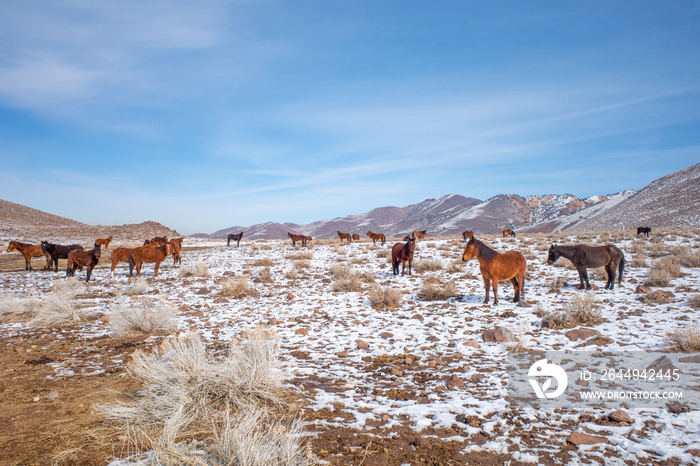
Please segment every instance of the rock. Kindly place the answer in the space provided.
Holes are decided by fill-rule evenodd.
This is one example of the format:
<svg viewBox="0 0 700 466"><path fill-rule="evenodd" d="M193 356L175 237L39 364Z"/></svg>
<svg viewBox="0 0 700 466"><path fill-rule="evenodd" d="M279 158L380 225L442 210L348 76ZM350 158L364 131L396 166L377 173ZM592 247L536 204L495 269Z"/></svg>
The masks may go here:
<svg viewBox="0 0 700 466"><path fill-rule="evenodd" d="M295 294L289 293L286 298L288 299L286 300L292 300L296 298Z"/></svg>
<svg viewBox="0 0 700 466"><path fill-rule="evenodd" d="M470 415L460 414L455 417L455 421L466 424L472 427L481 427L484 420L479 417L475 415Z"/></svg>
<svg viewBox="0 0 700 466"><path fill-rule="evenodd" d="M203 287L201 288L195 292L195 294L200 295L205 295L210 293L210 291L207 287Z"/></svg>
<svg viewBox="0 0 700 466"><path fill-rule="evenodd" d="M518 301L517 307L521 307L526 308L532 307L533 306L529 303L521 299L521 300Z"/></svg>
<svg viewBox="0 0 700 466"><path fill-rule="evenodd" d="M215 328L212 330L212 334L214 335L218 335L220 334L220 330L219 328Z"/></svg>
<svg viewBox="0 0 700 466"><path fill-rule="evenodd" d="M591 328L581 327L576 329L572 329L566 332L566 337L573 341L580 339L586 339L599 336L601 334L596 330Z"/></svg>
<svg viewBox="0 0 700 466"><path fill-rule="evenodd" d="M633 421L627 412L623 410L617 410L608 414L607 416L610 421L629 424L632 424Z"/></svg>
<svg viewBox="0 0 700 466"><path fill-rule="evenodd" d="M309 328L307 327L300 327L302 328L298 328L295 332L295 334L300 335L306 336L308 334Z"/></svg>
<svg viewBox="0 0 700 466"><path fill-rule="evenodd" d="M609 440L605 437L599 436L583 433L578 432L574 432L569 435L566 439L567 442L576 445L587 445L600 443L604 443L609 444Z"/></svg>
<svg viewBox="0 0 700 466"><path fill-rule="evenodd" d="M646 294L647 293L651 293L652 290L650 286L646 285L637 285L637 287L635 289L635 293L642 293Z"/></svg>
<svg viewBox="0 0 700 466"><path fill-rule="evenodd" d="M413 360L411 357L406 357L405 361L403 362L407 365L412 365L414 361Z"/></svg>
<svg viewBox="0 0 700 466"><path fill-rule="evenodd" d="M507 328L503 327L497 327L491 330L487 330L483 332L482 337L485 342L515 342L516 340L515 336L512 331Z"/></svg>
<svg viewBox="0 0 700 466"><path fill-rule="evenodd" d="M341 358L346 358L348 357L348 353L347 350L342 350L344 351L338 352L337 351L336 355Z"/></svg>
<svg viewBox="0 0 700 466"><path fill-rule="evenodd" d="M53 401L58 398L59 394L55 391L51 391L46 397L48 401Z"/></svg>
<svg viewBox="0 0 700 466"><path fill-rule="evenodd" d="M402 370L396 367L395 367L393 368L392 369L392 374L400 377L404 374Z"/></svg>
<svg viewBox="0 0 700 466"><path fill-rule="evenodd" d="M100 321L107 323L111 322L110 321L110 317L107 315L103 315L100 317Z"/></svg>
<svg viewBox="0 0 700 466"><path fill-rule="evenodd" d="M688 449L690 450L686 450L686 454L687 453L696 457L700 457L700 449Z"/></svg>
<svg viewBox="0 0 700 466"><path fill-rule="evenodd" d="M422 322L423 320L424 322L424 317L421 315L417 313L414 313L411 318L414 319L416 319Z"/></svg>
<svg viewBox="0 0 700 466"><path fill-rule="evenodd" d="M466 346L472 347L478 349L480 348L480 347L479 343L474 340L469 340L463 344Z"/></svg>
<svg viewBox="0 0 700 466"><path fill-rule="evenodd" d="M455 374L452 374L448 379L445 384L448 389L464 387L464 381L459 377Z"/></svg>
<svg viewBox="0 0 700 466"><path fill-rule="evenodd" d="M439 338L433 335L432 335L428 337L427 336L426 341L431 342L435 342L439 341Z"/></svg>
<svg viewBox="0 0 700 466"><path fill-rule="evenodd" d="M380 335L381 337L386 339L391 338L394 336L393 333L389 332L382 332Z"/></svg>
<svg viewBox="0 0 700 466"><path fill-rule="evenodd" d="M269 319L267 323L269 325L276 325L280 322L274 317L273 317Z"/></svg>
<svg viewBox="0 0 700 466"><path fill-rule="evenodd" d="M33 402L37 402L40 401L40 397L39 396L35 396L34 398L33 396Z"/></svg>
<svg viewBox="0 0 700 466"><path fill-rule="evenodd" d="M369 344L367 342L358 339L356 341L358 348L359 349L363 349L361 350L367 349L369 348Z"/></svg>
<svg viewBox="0 0 700 466"><path fill-rule="evenodd" d="M228 303L229 301L229 300L223 297L217 297L213 302L218 304L223 303Z"/></svg>

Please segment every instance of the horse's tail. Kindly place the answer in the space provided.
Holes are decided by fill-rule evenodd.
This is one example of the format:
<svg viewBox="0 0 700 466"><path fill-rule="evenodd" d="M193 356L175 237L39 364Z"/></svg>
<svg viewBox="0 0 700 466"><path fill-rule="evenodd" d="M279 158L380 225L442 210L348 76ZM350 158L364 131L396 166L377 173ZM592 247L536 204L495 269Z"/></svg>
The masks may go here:
<svg viewBox="0 0 700 466"><path fill-rule="evenodd" d="M133 267L134 269L135 262L133 258L133 251L129 253L129 275L131 278L133 271Z"/></svg>
<svg viewBox="0 0 700 466"><path fill-rule="evenodd" d="M621 283L625 265L625 262L624 253L621 258L619 266L618 281L618 285L622 284Z"/></svg>

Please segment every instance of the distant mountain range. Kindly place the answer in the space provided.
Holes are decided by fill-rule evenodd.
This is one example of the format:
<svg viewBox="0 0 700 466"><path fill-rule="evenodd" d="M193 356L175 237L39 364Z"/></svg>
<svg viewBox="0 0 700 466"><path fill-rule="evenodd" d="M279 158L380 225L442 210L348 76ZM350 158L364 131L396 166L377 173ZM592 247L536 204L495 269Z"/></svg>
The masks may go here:
<svg viewBox="0 0 700 466"><path fill-rule="evenodd" d="M380 232L390 236L402 236L413 230L428 230L431 236L458 235L467 230L488 234L499 233L505 228L523 232L590 231L632 229L642 225L654 228L677 226L700 226L700 163L688 168L661 178L639 191L630 190L619 193L580 199L570 194L558 195L554 194L523 197L515 194L499 195L484 201L456 194L449 194L438 199L427 199L419 203L401 207L380 207L365 213L302 224L269 222L250 226L234 226L208 234L197 234L192 236L215 238L225 238L231 233L245 232L244 239L269 239L286 238L288 232L320 238L332 238L337 236L337 231L358 233L364 238L367 231Z"/></svg>

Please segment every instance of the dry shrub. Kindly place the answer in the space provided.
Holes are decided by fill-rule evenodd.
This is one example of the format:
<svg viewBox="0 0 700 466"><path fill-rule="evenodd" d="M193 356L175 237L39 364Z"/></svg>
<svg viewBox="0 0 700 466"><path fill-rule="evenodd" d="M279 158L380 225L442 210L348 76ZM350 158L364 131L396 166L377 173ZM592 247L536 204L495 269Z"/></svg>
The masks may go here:
<svg viewBox="0 0 700 466"><path fill-rule="evenodd" d="M284 275L286 279L290 280L294 280L298 278L299 274L299 270L293 265L291 268L286 271Z"/></svg>
<svg viewBox="0 0 700 466"><path fill-rule="evenodd" d="M641 254L634 254L632 257L631 261L629 263L630 266L637 268L642 268L647 266L645 256Z"/></svg>
<svg viewBox="0 0 700 466"><path fill-rule="evenodd" d="M358 276L354 275L346 278L337 279L333 284L333 291L342 292L357 292L362 290L362 283Z"/></svg>
<svg viewBox="0 0 700 466"><path fill-rule="evenodd" d="M311 266L310 262L302 260L296 260L292 263L294 263L294 267L300 270L306 269L311 267Z"/></svg>
<svg viewBox="0 0 700 466"><path fill-rule="evenodd" d="M272 273L270 267L264 267L258 272L257 277L256 277L258 281L263 282L269 282L273 281L272 277Z"/></svg>
<svg viewBox="0 0 700 466"><path fill-rule="evenodd" d="M337 280L346 279L350 278L353 274L351 270L344 266L340 264L335 264L329 270L331 275Z"/></svg>
<svg viewBox="0 0 700 466"><path fill-rule="evenodd" d="M449 263L449 264L446 268L446 272L451 273L458 273L462 271L462 262L460 261L453 261Z"/></svg>
<svg viewBox="0 0 700 466"><path fill-rule="evenodd" d="M445 300L457 296L458 292L457 287L451 282L449 282L443 286L439 286L434 284L425 284L421 290L418 293L419 298L424 301L430 301Z"/></svg>
<svg viewBox="0 0 700 466"><path fill-rule="evenodd" d="M376 279L376 274L372 272L366 271L356 274L363 283L375 283Z"/></svg>
<svg viewBox="0 0 700 466"><path fill-rule="evenodd" d="M414 263L413 268L418 270L429 271L435 271L442 270L443 266L441 261L438 259L423 259Z"/></svg>
<svg viewBox="0 0 700 466"><path fill-rule="evenodd" d="M439 276L433 274L429 274L424 277L423 282L425 284L439 284L443 283Z"/></svg>
<svg viewBox="0 0 700 466"><path fill-rule="evenodd" d="M119 336L134 333L147 333L158 332L171 333L177 331L178 327L177 312L172 306L162 301L149 299L145 299L137 303L125 304L127 303L118 303L113 306L109 322L115 334Z"/></svg>
<svg viewBox="0 0 700 466"><path fill-rule="evenodd" d="M399 307L402 298L402 294L399 290L388 287L380 287L372 290L367 294L372 307L380 309L390 308L391 309Z"/></svg>
<svg viewBox="0 0 700 466"><path fill-rule="evenodd" d="M670 280L673 278L677 278L681 276L680 265L673 257L668 256L656 261L649 271L646 278L645 283L650 286L654 286L665 287L670 285Z"/></svg>
<svg viewBox="0 0 700 466"><path fill-rule="evenodd" d="M566 287L568 284L566 280L562 277L558 276L559 277L556 277L548 283L548 291L552 293L558 294L560 292L561 288Z"/></svg>
<svg viewBox="0 0 700 466"><path fill-rule="evenodd" d="M264 258L266 259L258 259L253 262L252 265L256 267L269 267L275 265L274 261L268 258Z"/></svg>
<svg viewBox="0 0 700 466"><path fill-rule="evenodd" d="M87 320L96 317L96 311L77 306L76 298L84 289L84 285L80 284L74 277L70 277L64 280L57 280L54 285L51 292L47 294L40 300L35 302L32 312L33 318L27 323L31 326L56 325L67 323L73 323Z"/></svg>
<svg viewBox="0 0 700 466"><path fill-rule="evenodd" d="M655 267L657 267L666 270L672 278L678 278L682 276L681 269L681 264L676 256L667 256L660 259L656 262Z"/></svg>
<svg viewBox="0 0 700 466"><path fill-rule="evenodd" d="M676 256L677 261L683 266L689 268L700 268L700 251L693 251L695 252L690 252L682 254Z"/></svg>
<svg viewBox="0 0 700 466"><path fill-rule="evenodd" d="M127 285L123 292L124 295L134 296L137 295L141 295L145 294L148 290L148 283L144 280L137 280Z"/></svg>
<svg viewBox="0 0 700 466"><path fill-rule="evenodd" d="M197 262L193 264L186 264L180 268L179 273L179 277L192 277L190 276L199 277L205 277L209 276L209 266L201 262Z"/></svg>
<svg viewBox="0 0 700 466"><path fill-rule="evenodd" d="M219 294L221 297L229 297L238 299L249 296L253 296L256 294L254 289L251 286L247 277L243 276L236 277L225 278L221 283L222 289Z"/></svg>
<svg viewBox="0 0 700 466"><path fill-rule="evenodd" d="M700 331L695 323L684 328L678 328L665 334L664 341L665 346L669 351L684 352L696 352L700 351Z"/></svg>
<svg viewBox="0 0 700 466"><path fill-rule="evenodd" d="M582 293L580 294L575 294L570 301L565 302L561 311L552 313L546 313L542 319L542 326L552 328L570 328L582 325L596 325L602 322L602 310L600 305L590 293Z"/></svg>
<svg viewBox="0 0 700 466"><path fill-rule="evenodd" d="M278 337L268 331L258 329L248 333L244 340L232 342L226 357L217 357L207 350L198 335L191 333L177 339L166 340L157 352L150 354L137 351L127 369L131 376L143 382L144 388L134 400L128 403L115 403L98 406L97 410L119 427L126 437L131 450L151 451L147 464L190 464L307 465L316 462L307 449L300 444L301 424L293 422L282 423L275 414L280 414L279 408L284 407L283 374L277 367L279 344Z"/></svg>
<svg viewBox="0 0 700 466"><path fill-rule="evenodd" d="M285 258L291 260L309 260L313 259L313 253L308 251L303 251L305 252L298 252L294 254L287 255Z"/></svg>
<svg viewBox="0 0 700 466"><path fill-rule="evenodd" d="M690 306L694 309L700 309L700 294L694 294L696 295L688 296L687 300Z"/></svg>
<svg viewBox="0 0 700 466"><path fill-rule="evenodd" d="M376 254L378 258L391 258L391 250L389 249L379 249Z"/></svg>
<svg viewBox="0 0 700 466"><path fill-rule="evenodd" d="M28 320L33 314L33 310L36 305L35 301L31 299L24 299L18 298L11 294L5 294L0 297L0 321Z"/></svg>

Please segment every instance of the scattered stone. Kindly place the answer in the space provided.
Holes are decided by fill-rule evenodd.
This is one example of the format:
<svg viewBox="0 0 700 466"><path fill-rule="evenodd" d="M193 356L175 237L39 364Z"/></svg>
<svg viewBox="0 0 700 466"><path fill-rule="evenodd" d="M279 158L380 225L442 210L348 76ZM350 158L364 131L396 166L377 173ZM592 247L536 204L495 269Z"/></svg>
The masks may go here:
<svg viewBox="0 0 700 466"><path fill-rule="evenodd" d="M478 349L480 348L480 346L478 342L474 340L469 340L464 343L465 347L466 346L472 347Z"/></svg>
<svg viewBox="0 0 700 466"><path fill-rule="evenodd" d="M392 369L392 374L397 376L399 377L403 376L404 372L400 369L396 367L395 367L393 368Z"/></svg>
<svg viewBox="0 0 700 466"><path fill-rule="evenodd" d="M195 292L195 294L200 295L205 295L210 293L210 291L207 287L203 287L201 288Z"/></svg>
<svg viewBox="0 0 700 466"><path fill-rule="evenodd" d="M637 287L635 289L635 293L642 294L652 293L652 289L650 286L646 285L637 285Z"/></svg>
<svg viewBox="0 0 700 466"><path fill-rule="evenodd" d="M298 328L295 332L295 334L306 336L308 334L309 328L307 327L300 327L302 328Z"/></svg>
<svg viewBox="0 0 700 466"><path fill-rule="evenodd" d="M105 323L109 323L110 321L110 317L107 315L102 315L99 320Z"/></svg>
<svg viewBox="0 0 700 466"><path fill-rule="evenodd" d="M389 332L382 332L380 335L381 337L386 339L391 338L394 336L393 333Z"/></svg>
<svg viewBox="0 0 700 466"><path fill-rule="evenodd" d="M358 339L356 341L358 348L362 350L367 349L369 348L369 344L367 342Z"/></svg>
<svg viewBox="0 0 700 466"><path fill-rule="evenodd" d="M276 324L281 323L274 317L273 317L269 319L267 323L269 325L278 325Z"/></svg>
<svg viewBox="0 0 700 466"><path fill-rule="evenodd" d="M411 318L414 319L416 319L422 322L423 320L424 322L424 317L421 315L417 313L414 313Z"/></svg>
<svg viewBox="0 0 700 466"><path fill-rule="evenodd" d="M566 332L566 337L573 341L580 339L586 339L599 336L601 334L596 330L591 328L581 327L576 329L572 329Z"/></svg>
<svg viewBox="0 0 700 466"><path fill-rule="evenodd" d="M407 365L412 365L414 361L413 360L411 357L406 357L405 361L403 362Z"/></svg>
<svg viewBox="0 0 700 466"><path fill-rule="evenodd" d="M296 298L295 294L289 293L286 298L291 301L292 300Z"/></svg>
<svg viewBox="0 0 700 466"><path fill-rule="evenodd" d="M574 432L569 435L566 439L567 442L576 445L587 445L600 443L604 443L609 444L609 440L605 437L599 436L578 432Z"/></svg>
<svg viewBox="0 0 700 466"><path fill-rule="evenodd" d="M51 391L46 397L48 401L53 401L58 398L59 394L55 391Z"/></svg>
<svg viewBox="0 0 700 466"><path fill-rule="evenodd" d="M686 450L686 454L687 453L696 457L700 457L700 449L688 449L690 450Z"/></svg>
<svg viewBox="0 0 700 466"><path fill-rule="evenodd" d="M428 337L427 336L426 341L431 342L435 342L439 341L439 338L433 335L432 335Z"/></svg>
<svg viewBox="0 0 700 466"><path fill-rule="evenodd" d="M342 350L344 351L338 352L337 351L336 355L341 358L347 358L348 356L348 351L346 350Z"/></svg>
<svg viewBox="0 0 700 466"><path fill-rule="evenodd" d="M470 415L460 414L455 417L455 421L466 424L472 427L480 427L485 420L475 415Z"/></svg>
<svg viewBox="0 0 700 466"><path fill-rule="evenodd" d="M217 304L227 303L230 301L224 297L217 297L213 302Z"/></svg>
<svg viewBox="0 0 700 466"><path fill-rule="evenodd" d="M485 330L482 335L485 342L515 342L516 340L515 336L512 331L507 328L498 326L494 329L489 330Z"/></svg>
<svg viewBox="0 0 700 466"><path fill-rule="evenodd" d="M517 307L529 308L533 306L529 303L521 299L518 302Z"/></svg>
<svg viewBox="0 0 700 466"><path fill-rule="evenodd" d="M218 335L220 334L220 330L219 328L215 328L212 330L212 334L214 335Z"/></svg>
<svg viewBox="0 0 700 466"><path fill-rule="evenodd" d="M40 401L40 397L39 396L35 396L34 398L33 396L33 402L37 402Z"/></svg>
<svg viewBox="0 0 700 466"><path fill-rule="evenodd" d="M622 410L617 410L608 414L607 416L610 421L628 424L626 425L631 425L633 421L630 416L626 411Z"/></svg>
<svg viewBox="0 0 700 466"><path fill-rule="evenodd" d="M309 359L309 351L295 350L290 352L291 355L298 359Z"/></svg>
<svg viewBox="0 0 700 466"><path fill-rule="evenodd" d="M464 387L464 381L459 377L455 374L452 374L448 379L445 384L448 389Z"/></svg>

